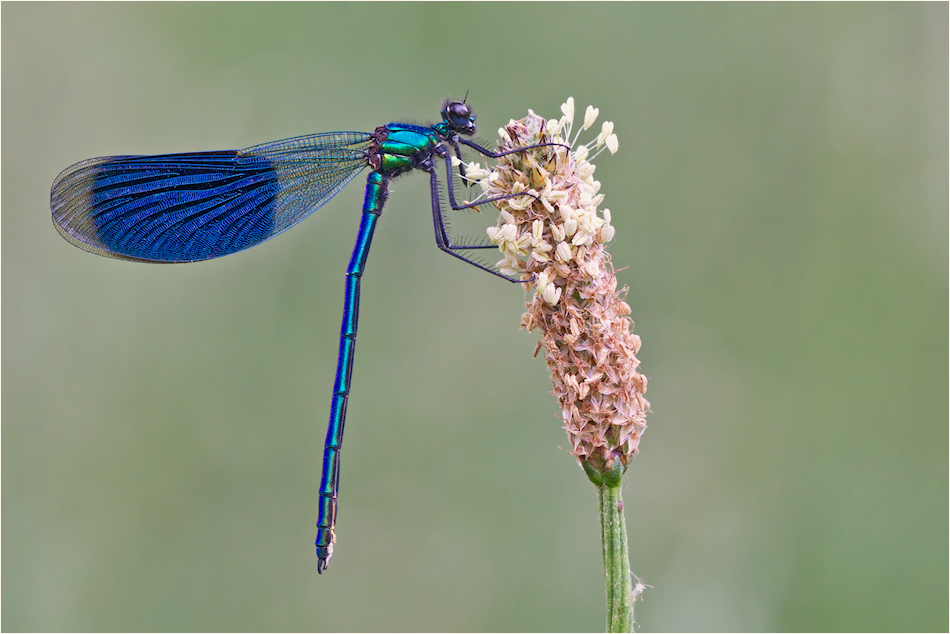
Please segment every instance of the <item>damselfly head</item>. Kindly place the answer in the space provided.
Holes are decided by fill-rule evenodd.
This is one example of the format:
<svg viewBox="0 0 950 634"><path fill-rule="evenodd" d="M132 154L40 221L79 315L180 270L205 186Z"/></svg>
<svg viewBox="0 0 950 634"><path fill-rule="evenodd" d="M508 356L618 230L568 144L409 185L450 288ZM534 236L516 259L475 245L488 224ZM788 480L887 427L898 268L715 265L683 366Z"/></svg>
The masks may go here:
<svg viewBox="0 0 950 634"><path fill-rule="evenodd" d="M442 112L443 120L448 123L451 129L462 134L469 135L473 135L476 130L476 119L474 114L468 105L463 101L450 101L446 100Z"/></svg>

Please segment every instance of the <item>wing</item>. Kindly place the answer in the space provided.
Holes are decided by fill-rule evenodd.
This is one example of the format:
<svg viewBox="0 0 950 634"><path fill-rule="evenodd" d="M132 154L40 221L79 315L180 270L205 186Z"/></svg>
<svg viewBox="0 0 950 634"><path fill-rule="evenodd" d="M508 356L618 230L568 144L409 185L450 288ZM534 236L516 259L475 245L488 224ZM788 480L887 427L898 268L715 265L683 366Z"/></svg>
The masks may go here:
<svg viewBox="0 0 950 634"><path fill-rule="evenodd" d="M293 138L239 150L145 156L120 156L89 159L67 168L53 181L50 200L53 223L62 236L77 247L104 256L136 261L161 262L187 262L211 259L249 248L295 225L333 197L365 166L371 135L357 132L334 132Z"/></svg>

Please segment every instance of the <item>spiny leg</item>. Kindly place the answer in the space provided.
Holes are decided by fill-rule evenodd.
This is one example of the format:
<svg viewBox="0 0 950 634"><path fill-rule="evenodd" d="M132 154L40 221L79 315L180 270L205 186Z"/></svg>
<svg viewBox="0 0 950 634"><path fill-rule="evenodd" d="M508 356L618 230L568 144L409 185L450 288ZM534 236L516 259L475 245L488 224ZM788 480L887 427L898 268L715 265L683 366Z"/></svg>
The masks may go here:
<svg viewBox="0 0 950 634"><path fill-rule="evenodd" d="M485 156L496 159L503 156L542 147L557 146L564 147L570 150L572 146L562 143L553 143L555 142L537 144L520 148L516 148L501 152L496 152L488 149L468 139L459 137L457 141L475 150Z"/></svg>
<svg viewBox="0 0 950 634"><path fill-rule="evenodd" d="M472 141L457 136L447 141L453 148L455 154L459 161L459 170L460 176L464 179L466 178L465 165L459 143L465 144L485 156L496 159L509 154L520 152L540 147L555 146L565 147L570 150L571 146L559 143L546 143L533 145L522 148L517 148L503 152L494 152Z"/></svg>
<svg viewBox="0 0 950 634"><path fill-rule="evenodd" d="M471 185L472 183L466 179L465 166L462 153L459 145L456 143L452 145L455 154L459 161L459 173L461 177L465 183Z"/></svg>
<svg viewBox="0 0 950 634"><path fill-rule="evenodd" d="M513 283L519 283L531 280L524 280L505 275L458 252L461 249L495 248L494 245L460 246L452 244L445 226L445 221L442 211L437 171L431 163L426 169L430 176L430 186L433 221L437 246L444 252L484 271ZM449 169L449 177L452 178L451 163L447 158Z"/></svg>
<svg viewBox="0 0 950 634"><path fill-rule="evenodd" d="M426 169L430 174L430 189L432 193L433 221L435 228L437 245L445 252L480 269L512 282L529 282L534 278L518 279L503 274L457 252L463 250L497 248L491 244L478 244L468 245L452 243L441 208L437 175L434 166L430 164ZM538 196L529 192L504 195L490 198L472 203L458 204L454 190L454 174L450 157L447 152L442 154L445 162L447 192L450 205L453 210L461 210L474 208L487 203L524 196L528 196L540 201ZM570 147L563 144L555 143L540 144L498 153L494 153L476 144L470 144L462 139L457 138L448 141L461 162L461 152L459 146L452 141L462 141L488 156L493 157L530 150L538 147L555 146ZM464 163L460 163L460 169L464 169Z"/></svg>
<svg viewBox="0 0 950 634"><path fill-rule="evenodd" d="M490 198L471 203L459 204L455 196L450 157L446 153L445 157L447 173L447 189L450 206L454 210L460 210L477 207L483 204L524 196L529 196L540 202L540 198L528 192L504 195ZM457 137L448 141L452 145L461 162L461 152L457 143L464 144L474 149L480 153L490 158L496 158L515 153L523 152L541 147L559 146L571 149L567 145L559 143L546 143L533 145L501 152L494 152L478 144L463 138ZM464 166L463 162L460 167Z"/></svg>
<svg viewBox="0 0 950 634"><path fill-rule="evenodd" d="M440 211L436 225L436 229L440 234L444 245L450 249L493 249L497 247L492 244L483 243L475 244L453 244L448 226L448 222L441 210L441 197L440 200ZM454 197L453 172L450 158L445 156L447 186L449 193L450 202ZM460 210L475 208L496 199L491 199L452 208ZM436 170L434 168L430 172L430 182Z"/></svg>
<svg viewBox="0 0 950 634"><path fill-rule="evenodd" d="M481 205L498 201L525 196L531 197L540 202L540 198L536 195L526 191L521 193L509 194L499 196L464 204L459 204L456 199L455 195L451 162L451 158L447 156L444 158L446 165L447 182L446 184L448 197L451 208L457 211L479 207ZM453 245L457 248L484 248L482 247L464 247Z"/></svg>

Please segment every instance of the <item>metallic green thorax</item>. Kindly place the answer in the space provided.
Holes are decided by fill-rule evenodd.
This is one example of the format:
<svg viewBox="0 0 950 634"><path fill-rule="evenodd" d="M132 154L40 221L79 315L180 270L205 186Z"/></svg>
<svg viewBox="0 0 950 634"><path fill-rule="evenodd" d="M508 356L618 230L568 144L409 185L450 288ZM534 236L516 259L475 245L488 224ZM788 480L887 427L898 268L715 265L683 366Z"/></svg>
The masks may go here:
<svg viewBox="0 0 950 634"><path fill-rule="evenodd" d="M386 126L380 126L372 133L375 142L368 152L368 162L374 171L393 176L410 171L418 166L419 156L429 156L441 139L436 126L428 127L397 123L392 123Z"/></svg>

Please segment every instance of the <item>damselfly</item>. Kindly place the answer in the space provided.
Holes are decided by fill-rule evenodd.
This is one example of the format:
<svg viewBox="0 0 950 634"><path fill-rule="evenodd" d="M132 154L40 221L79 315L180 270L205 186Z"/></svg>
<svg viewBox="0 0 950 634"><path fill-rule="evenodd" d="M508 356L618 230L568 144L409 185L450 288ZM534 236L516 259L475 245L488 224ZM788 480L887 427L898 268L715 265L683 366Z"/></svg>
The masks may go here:
<svg viewBox="0 0 950 634"><path fill-rule="evenodd" d="M88 159L65 169L51 187L51 215L56 229L69 242L91 253L124 260L161 263L192 262L220 257L254 246L293 226L327 202L364 168L370 167L356 244L346 270L344 302L340 342L322 468L316 542L319 573L326 569L333 552L342 441L348 395L350 391L357 329L360 282L377 222L387 198L391 179L417 169L430 174L431 208L437 246L446 253L509 281L520 282L464 255L469 250L496 247L487 243L455 244L449 234L440 200L437 162L444 161L448 202L455 211L516 195L459 204L453 186L452 154L461 161L463 145L492 159L531 147L497 153L467 138L476 133L476 118L465 101L445 100L441 122L428 126L392 122L371 132L332 132L298 137L237 150L144 156L117 156Z"/></svg>

